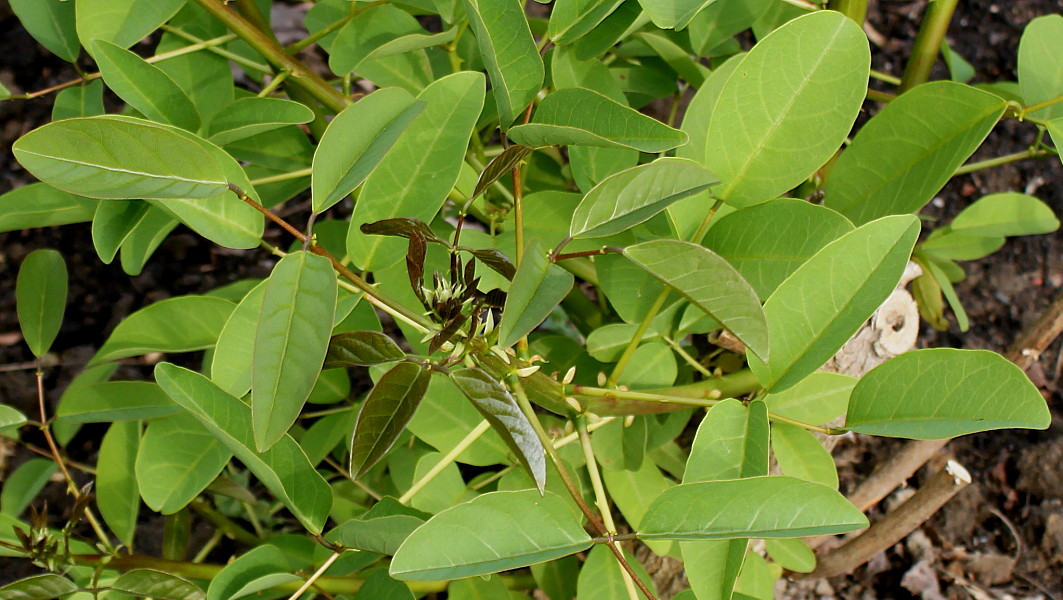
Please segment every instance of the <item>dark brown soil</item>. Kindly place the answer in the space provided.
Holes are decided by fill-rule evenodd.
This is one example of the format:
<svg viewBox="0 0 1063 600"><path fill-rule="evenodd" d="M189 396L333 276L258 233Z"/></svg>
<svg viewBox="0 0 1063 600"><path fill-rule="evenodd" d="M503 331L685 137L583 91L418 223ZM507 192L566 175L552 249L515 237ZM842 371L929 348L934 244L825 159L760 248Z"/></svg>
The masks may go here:
<svg viewBox="0 0 1063 600"><path fill-rule="evenodd" d="M917 533L851 575L808 586L790 586L789 597L890 598L1063 598L1063 399L1060 392L1061 342L1057 340L1028 372L1049 402L1056 423L1046 432L1004 431L964 437L947 446L947 452L970 470L975 481ZM34 248L56 248L64 254L70 273L70 298L64 324L54 348L59 367L49 368L45 381L50 405L116 323L134 309L170 296L205 291L241 278L265 276L270 261L260 252L237 253L220 250L180 227L167 239L140 276L129 278L117 264L102 265L96 257L87 226L71 226L0 234L0 398L32 415L37 413L31 356L18 335L13 289L18 264ZM925 330L920 345L991 349L1000 352L1063 290L1063 237L1057 234L1009 240L1002 250L984 260L967 264L968 279L957 289L973 321L970 332ZM1063 11L1061 0L961 1L948 40L977 69L976 81L1014 80L1018 40L1024 26L1035 16ZM955 179L924 213L946 221L969 203L991 192L1021 190L1038 196L1063 215L1063 169L1057 159L1015 163ZM0 1L0 81L15 92L40 89L71 78L71 69L34 44ZM876 69L898 75L927 1L873 0L869 21L888 43L873 50ZM12 140L49 119L51 99L0 103L0 193L32 180L11 157ZM850 489L894 450L898 442L862 437L838 449L844 489ZM1009 121L998 126L975 159L997 156L1025 148L1035 136L1034 127ZM0 478L33 455L0 440ZM68 452L91 463L99 432L90 428L72 442ZM50 485L46 494L57 524L68 501L59 484ZM22 561L0 561L0 583L29 573ZM125 377L148 376L147 367L130 364ZM26 439L41 448L43 441L29 433ZM926 469L910 482L915 488L926 475Z"/></svg>

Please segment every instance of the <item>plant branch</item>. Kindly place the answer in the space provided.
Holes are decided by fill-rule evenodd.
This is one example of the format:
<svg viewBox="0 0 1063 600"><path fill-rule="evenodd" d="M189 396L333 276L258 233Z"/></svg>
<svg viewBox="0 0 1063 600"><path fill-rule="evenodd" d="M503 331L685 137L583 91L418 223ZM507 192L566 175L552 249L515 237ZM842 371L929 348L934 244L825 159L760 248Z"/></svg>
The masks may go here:
<svg viewBox="0 0 1063 600"><path fill-rule="evenodd" d="M266 74L271 72L269 65L253 61L245 57L230 51L217 47L217 45L208 45L206 49L236 63L246 68ZM163 25L160 29L191 42L195 45L205 44L204 40L179 28ZM234 34L226 34L227 41L239 38Z"/></svg>
<svg viewBox="0 0 1063 600"><path fill-rule="evenodd" d="M481 420L479 424L474 428L453 448L445 455L404 493L397 501L402 504L408 504L412 498L454 461L477 440L490 429L489 421Z"/></svg>
<svg viewBox="0 0 1063 600"><path fill-rule="evenodd" d="M616 386L626 367L650 326L653 320L663 307L670 293L671 289L665 286L656 299L639 325L614 367L607 381L607 385L611 387Z"/></svg>
<svg viewBox="0 0 1063 600"><path fill-rule="evenodd" d="M1021 115L1023 116L1047 107L1063 102L1063 95L1062 95L1028 106L1022 108Z"/></svg>
<svg viewBox="0 0 1063 600"><path fill-rule="evenodd" d="M938 56L953 14L957 4L957 0L935 0L929 3L902 78L898 92L902 93L916 86L928 81L931 70Z"/></svg>
<svg viewBox="0 0 1063 600"><path fill-rule="evenodd" d="M556 263L563 260L584 257L603 255L612 253L619 254L623 254L623 249L618 247L603 247L597 250L560 254L551 255L551 262Z"/></svg>
<svg viewBox="0 0 1063 600"><path fill-rule="evenodd" d="M290 596L288 600L298 600L308 589L314 585L346 550L338 550L333 553L303 584Z"/></svg>
<svg viewBox="0 0 1063 600"><path fill-rule="evenodd" d="M1042 158L1052 155L1046 150L1033 147L1028 148L1028 149L1014 153L980 161L971 162L961 166L954 171L953 176L960 175L998 166L1030 158Z"/></svg>

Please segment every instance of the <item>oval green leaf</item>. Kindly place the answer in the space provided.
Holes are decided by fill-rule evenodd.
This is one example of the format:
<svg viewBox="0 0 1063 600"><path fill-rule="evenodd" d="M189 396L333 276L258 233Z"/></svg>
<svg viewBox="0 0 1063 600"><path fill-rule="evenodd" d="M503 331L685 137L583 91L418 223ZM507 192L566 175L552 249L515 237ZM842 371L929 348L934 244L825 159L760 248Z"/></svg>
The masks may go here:
<svg viewBox="0 0 1063 600"><path fill-rule="evenodd" d="M219 334L213 355L210 372L211 380L227 393L235 397L242 397L251 389L252 379L252 368L255 350L254 333L249 336L248 332L255 332L260 317L264 295L268 279L258 284L244 296L236 307L230 314Z"/></svg>
<svg viewBox="0 0 1063 600"><path fill-rule="evenodd" d="M619 233L648 220L674 202L702 191L719 182L715 176L692 161L678 158L665 158L619 172L603 180L586 194L574 212L568 234L574 239L603 237Z"/></svg>
<svg viewBox="0 0 1063 600"><path fill-rule="evenodd" d="M91 221L99 201L65 192L42 183L34 183L12 190L0 196L0 232L16 231L22 229L63 225Z"/></svg>
<svg viewBox="0 0 1063 600"><path fill-rule="evenodd" d="M255 335L252 369L252 420L257 448L261 453L281 439L297 418L320 373L328 346L337 297L336 276L330 260L305 251L289 253L277 263L267 282Z"/></svg>
<svg viewBox="0 0 1063 600"><path fill-rule="evenodd" d="M765 389L775 392L789 388L817 369L834 355L891 293L902 275L919 233L919 221L912 215L898 215L871 222L830 243L800 267L780 285L764 305L772 343L771 360L766 363L751 353L747 353L750 368Z"/></svg>
<svg viewBox="0 0 1063 600"><path fill-rule="evenodd" d="M0 600L49 600L62 597L77 592L80 588L72 582L64 577L52 574L43 574L22 579L0 587Z"/></svg>
<svg viewBox="0 0 1063 600"><path fill-rule="evenodd" d="M406 356L405 352L389 337L383 333L372 331L356 331L333 336L330 340L325 360L325 368L332 368L354 366L370 366L403 360Z"/></svg>
<svg viewBox="0 0 1063 600"><path fill-rule="evenodd" d="M839 212L858 225L886 215L912 213L922 208L944 185L960 165L976 150L1003 113L1006 103L999 97L963 84L940 81L920 85L908 91L886 106L863 127L833 166L824 191L824 205Z"/></svg>
<svg viewBox="0 0 1063 600"><path fill-rule="evenodd" d="M547 36L556 45L568 44L577 40L593 30L622 4L624 0L555 0L550 15Z"/></svg>
<svg viewBox="0 0 1063 600"><path fill-rule="evenodd" d="M285 505L307 530L315 534L320 533L332 507L332 491L327 482L316 472L297 443L286 434L265 453L257 452L251 425L251 409L237 399L227 394L202 375L168 363L159 363L155 369L155 379L171 398L190 413L213 434Z"/></svg>
<svg viewBox="0 0 1063 600"><path fill-rule="evenodd" d="M10 0L10 7L27 31L39 42L54 54L69 62L76 62L80 50L80 45L75 26L75 2L41 2L37 0Z"/></svg>
<svg viewBox="0 0 1063 600"><path fill-rule="evenodd" d="M0 405L0 431L18 427L27 422L26 417L19 411L9 406L4 405Z"/></svg>
<svg viewBox="0 0 1063 600"><path fill-rule="evenodd" d="M196 108L187 94L163 71L130 51L104 40L94 40L91 45L93 55L98 65L105 84L130 106L151 120L171 124L190 131L198 129L200 121Z"/></svg>
<svg viewBox="0 0 1063 600"><path fill-rule="evenodd" d="M784 423L775 423L772 427L772 450L783 474L824 485L833 489L838 489L839 481L833 457L812 433L802 428Z"/></svg>
<svg viewBox="0 0 1063 600"><path fill-rule="evenodd" d="M50 123L30 132L15 142L13 152L20 163L40 180L62 190L92 197L118 199L156 198L206 198L219 195L228 189L226 175L215 159L207 154L201 144L159 125L137 119L103 116L72 119Z"/></svg>
<svg viewBox="0 0 1063 600"><path fill-rule="evenodd" d="M984 196L966 208L950 223L949 227L952 231L974 236L1013 236L1049 233L1059 229L1060 223L1051 207L1035 197L1015 192L1005 192Z"/></svg>
<svg viewBox="0 0 1063 600"><path fill-rule="evenodd" d="M1063 55L1063 15L1051 14L1036 18L1028 23L1023 31L1018 50L1018 81L1024 103L1029 106L1055 98L1063 95L1063 68L1060 64L1059 56ZM1047 120L1063 117L1063 104L1056 104L1030 113L1031 117Z"/></svg>
<svg viewBox="0 0 1063 600"><path fill-rule="evenodd" d="M142 40L177 13L188 0L78 0L76 4L76 27L78 36L86 47L95 39L101 39L115 44L123 48L128 48Z"/></svg>
<svg viewBox="0 0 1063 600"><path fill-rule="evenodd" d="M90 362L90 366L108 361L155 352L188 352L205 349L214 345L224 324L235 307L234 303L220 298L208 296L181 296L157 302L134 312L120 322Z"/></svg>
<svg viewBox="0 0 1063 600"><path fill-rule="evenodd" d="M61 254L53 249L32 251L23 261L19 269L15 288L16 306L20 328L27 344L35 356L40 357L48 351L57 336L63 317L67 300L68 280L66 265Z"/></svg>
<svg viewBox="0 0 1063 600"><path fill-rule="evenodd" d="M400 580L440 581L482 575L526 566L573 554L589 548L592 541L564 500L551 492L542 495L536 490L492 492L440 512L411 534L398 550L390 566L390 575Z"/></svg>
<svg viewBox="0 0 1063 600"><path fill-rule="evenodd" d="M720 323L743 342L756 355L765 358L769 356L768 322L755 291L734 267L712 251L693 243L664 239L645 242L629 247L623 252L630 260L676 291Z"/></svg>
<svg viewBox="0 0 1063 600"><path fill-rule="evenodd" d="M637 0L657 28L681 30L687 26L696 14L716 0Z"/></svg>
<svg viewBox="0 0 1063 600"><path fill-rule="evenodd" d="M247 97L232 102L215 115L210 122L209 129L211 142L220 146L288 125L308 123L314 119L314 113L303 104L278 98Z"/></svg>
<svg viewBox="0 0 1063 600"><path fill-rule="evenodd" d="M96 503L105 522L118 539L127 546L132 546L135 529L139 512L139 492L134 470L140 444L139 423L132 421L112 423L100 444L95 487Z"/></svg>
<svg viewBox="0 0 1063 600"><path fill-rule="evenodd" d="M866 517L834 489L818 484L785 476L771 476L681 484L665 491L653 502L640 525L637 537L644 540L695 540L749 538L788 538L849 532L869 525Z"/></svg>
<svg viewBox="0 0 1063 600"><path fill-rule="evenodd" d="M536 109L531 123L513 127L509 132L509 137L519 144L535 147L558 145L578 145L611 148L629 148L651 153L663 152L687 143L686 134L592 90L572 87L558 90L547 96Z"/></svg>
<svg viewBox="0 0 1063 600"><path fill-rule="evenodd" d="M775 198L801 183L831 158L848 135L864 100L870 66L870 53L866 36L852 20L835 11L819 11L790 21L760 41L740 63L724 85L710 118L704 165L724 181L715 195L734 206L745 207Z"/></svg>
<svg viewBox="0 0 1063 600"><path fill-rule="evenodd" d="M149 597L159 600L204 600L206 596L198 586L187 580L172 574L152 569L134 569L123 574L110 585L111 589L138 597Z"/></svg>
<svg viewBox="0 0 1063 600"><path fill-rule="evenodd" d="M511 346L542 323L550 313L570 291L574 283L573 275L556 264L551 263L546 252L539 243L537 239L533 239L526 249L521 263L513 279L503 310L499 331L498 344L505 348Z"/></svg>
<svg viewBox="0 0 1063 600"><path fill-rule="evenodd" d="M148 507L163 514L173 514L184 508L217 478L233 454L192 415L182 412L171 417L156 419L149 423L142 438L134 469L140 493Z"/></svg>
<svg viewBox="0 0 1063 600"><path fill-rule="evenodd" d="M431 372L412 362L401 362L393 367L380 378L362 405L352 436L350 458L350 473L357 478L363 475L385 456L404 431L428 388Z"/></svg>
<svg viewBox="0 0 1063 600"><path fill-rule="evenodd" d="M329 124L314 154L311 184L314 212L321 212L334 205L363 183L392 147L411 122L425 107L425 103L417 100L408 92L400 88L384 88L374 92L340 112Z"/></svg>
<svg viewBox="0 0 1063 600"><path fill-rule="evenodd" d="M910 352L894 358L872 370L859 381L853 391L845 427L852 431L883 436L916 439L945 439L976 432L1005 428L1047 429L1052 419L1044 399L1038 390L1018 367L998 354L986 351L935 348Z"/></svg>

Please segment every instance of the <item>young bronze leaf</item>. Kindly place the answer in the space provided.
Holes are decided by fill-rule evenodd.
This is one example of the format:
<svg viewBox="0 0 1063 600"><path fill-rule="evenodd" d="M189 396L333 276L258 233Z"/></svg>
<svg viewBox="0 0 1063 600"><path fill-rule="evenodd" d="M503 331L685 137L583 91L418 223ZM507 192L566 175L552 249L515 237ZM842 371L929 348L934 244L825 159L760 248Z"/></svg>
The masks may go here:
<svg viewBox="0 0 1063 600"><path fill-rule="evenodd" d="M415 218L403 217L396 217L360 225L361 232L368 235L379 235L409 238L414 231L420 233L428 241L445 244L446 242L437 236L423 220Z"/></svg>
<svg viewBox="0 0 1063 600"><path fill-rule="evenodd" d="M490 186L515 168L528 155L535 149L526 146L518 145L512 145L490 161L481 174L476 184L472 197L474 198L480 195Z"/></svg>
<svg viewBox="0 0 1063 600"><path fill-rule="evenodd" d="M407 355L386 335L379 332L365 330L339 334L331 338L326 356L324 365L325 369L354 366L369 366L402 360Z"/></svg>
<svg viewBox="0 0 1063 600"><path fill-rule="evenodd" d="M509 391L498 380L479 368L467 368L453 371L449 374L452 381L483 415L515 454L534 481L541 493L545 490L546 478L546 462L545 451L532 426Z"/></svg>
<svg viewBox="0 0 1063 600"><path fill-rule="evenodd" d="M362 405L352 438L350 468L351 476L360 477L384 457L405 429L427 389L431 373L414 362L401 362L393 367L381 377Z"/></svg>
<svg viewBox="0 0 1063 600"><path fill-rule="evenodd" d="M510 260L500 251L494 248L476 249L468 248L463 246L458 249L470 252L475 258L491 269L500 274L508 280L512 281L516 272L516 268Z"/></svg>

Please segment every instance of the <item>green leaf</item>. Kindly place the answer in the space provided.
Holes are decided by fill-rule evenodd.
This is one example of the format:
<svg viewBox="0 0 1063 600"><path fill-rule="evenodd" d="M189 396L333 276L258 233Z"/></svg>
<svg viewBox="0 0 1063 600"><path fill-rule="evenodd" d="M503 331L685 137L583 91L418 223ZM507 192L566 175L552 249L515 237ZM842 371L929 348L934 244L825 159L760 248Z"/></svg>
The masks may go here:
<svg viewBox="0 0 1063 600"><path fill-rule="evenodd" d="M477 41L484 64L490 80L493 94L496 101L501 129L505 131L533 100L543 84L545 69L529 27L523 4L512 0L463 0L465 11Z"/></svg>
<svg viewBox="0 0 1063 600"><path fill-rule="evenodd" d="M227 190L226 174L212 156L206 156L202 145L161 125L128 117L100 116L52 122L28 133L14 143L13 150L18 161L37 178L59 189L92 197L119 199L154 198L206 198L216 196Z"/></svg>
<svg viewBox="0 0 1063 600"><path fill-rule="evenodd" d="M86 47L93 39L101 39L115 44L123 48L127 48L142 40L177 13L187 0L77 0L76 5L76 27L78 36Z"/></svg>
<svg viewBox="0 0 1063 600"><path fill-rule="evenodd" d="M210 142L221 146L265 132L274 130L284 126L311 122L314 118L314 113L303 104L278 98L247 97L235 101L219 111L210 122Z"/></svg>
<svg viewBox="0 0 1063 600"><path fill-rule="evenodd" d="M646 242L629 247L623 252L630 260L679 293L721 324L743 342L756 356L769 357L768 322L755 291L734 267L712 251L693 243L662 239Z"/></svg>
<svg viewBox="0 0 1063 600"><path fill-rule="evenodd" d="M765 548L773 560L785 569L800 573L810 573L816 568L816 555L801 539L771 539L765 541Z"/></svg>
<svg viewBox="0 0 1063 600"><path fill-rule="evenodd" d="M98 79L83 84L79 86L63 89L56 95L52 111L52 120L56 121L71 118L96 116L105 114L106 112L103 102L103 82Z"/></svg>
<svg viewBox="0 0 1063 600"><path fill-rule="evenodd" d="M493 575L487 578L481 577L461 579L450 583L447 588L447 599L452 600L494 600L512 598L504 580L499 576Z"/></svg>
<svg viewBox="0 0 1063 600"><path fill-rule="evenodd" d="M624 0L555 0L550 15L547 36L556 45L564 45L575 41L591 32L622 4Z"/></svg>
<svg viewBox="0 0 1063 600"><path fill-rule="evenodd" d="M822 485L783 476L775 476L681 484L664 491L651 506L638 530L638 538L644 540L695 540L755 537L764 538L787 538L847 532L867 526L867 518L835 490Z"/></svg>
<svg viewBox="0 0 1063 600"><path fill-rule="evenodd" d="M526 566L573 554L589 548L593 543L577 518L561 498L551 492L541 495L535 490L493 492L481 495L466 503L455 506L439 513L410 535L399 549L390 565L390 575L400 580L440 581L487 574Z"/></svg>
<svg viewBox="0 0 1063 600"><path fill-rule="evenodd" d="M363 224L399 216L431 221L439 210L458 177L469 138L483 105L485 83L481 73L460 72L441 78L430 85L417 97L427 105L401 135L395 145L367 178L353 212L347 240L347 249L354 264L360 268L372 270L389 265L404 255L406 245L400 241L362 234L359 227Z"/></svg>
<svg viewBox="0 0 1063 600"><path fill-rule="evenodd" d="M264 292L261 311L256 329L252 367L252 394L251 407L256 446L261 453L279 440L296 420L320 373L328 346L333 323L331 318L321 319L321 315L334 315L337 293L336 277L330 260L305 251L290 253L278 262L270 276Z"/></svg>
<svg viewBox="0 0 1063 600"><path fill-rule="evenodd" d="M1059 229L1060 223L1053 210L1042 201L1029 195L1013 192L1005 192L984 196L963 210L954 218L949 227L952 231L975 236L1013 236L1049 233Z"/></svg>
<svg viewBox="0 0 1063 600"><path fill-rule="evenodd" d="M231 301L209 296L180 296L157 302L134 312L120 322L90 362L90 366L108 361L155 352L188 352L205 349L214 345L224 324L235 307Z"/></svg>
<svg viewBox="0 0 1063 600"><path fill-rule="evenodd" d="M710 118L704 164L724 181L715 194L729 204L741 208L772 199L801 183L831 158L848 135L865 97L870 61L867 37L852 20L835 11L819 11L790 21L759 42L740 63L724 85Z"/></svg>
<svg viewBox="0 0 1063 600"><path fill-rule="evenodd" d="M709 69L693 59L687 50L668 37L660 33L643 32L636 34L636 39L646 44L680 76L681 80L696 88L700 88L703 84L705 79L710 73Z"/></svg>
<svg viewBox="0 0 1063 600"><path fill-rule="evenodd" d="M822 372L815 372L806 377L792 387L783 391L768 394L763 398L768 410L774 414L810 424L826 424L846 412L851 392L857 380L853 377L836 373Z"/></svg>
<svg viewBox="0 0 1063 600"><path fill-rule="evenodd" d="M767 363L747 352L750 368L767 391L777 392L789 388L817 369L834 355L891 293L902 275L919 232L919 222L913 215L884 217L865 225L830 243L800 267L780 285L764 305L772 346L771 360Z"/></svg>
<svg viewBox="0 0 1063 600"><path fill-rule="evenodd" d="M42 183L33 183L12 190L0 196L0 232L15 231L23 229L78 223L92 220L98 200L82 197L59 190Z"/></svg>
<svg viewBox="0 0 1063 600"><path fill-rule="evenodd" d="M686 134L594 91L583 88L564 88L551 93L538 105L531 123L513 127L509 132L509 137L519 144L535 147L558 145L579 145L610 148L629 148L651 153L660 153L687 143Z"/></svg>
<svg viewBox="0 0 1063 600"><path fill-rule="evenodd" d="M530 422L521 410L516 400L505 386L486 372L478 368L466 368L449 372L450 378L458 388L480 412L511 450L532 478L541 494L545 491L546 477L546 458L545 451Z"/></svg>
<svg viewBox="0 0 1063 600"><path fill-rule="evenodd" d="M577 597L577 579L581 569L581 563L576 556L572 556L532 565L530 569L537 586L551 599L571 599Z"/></svg>
<svg viewBox="0 0 1063 600"><path fill-rule="evenodd" d="M361 407L352 436L350 466L351 475L359 478L384 457L402 434L417 408L427 389L431 375L430 371L413 362L401 362L385 373L376 384Z"/></svg>
<svg viewBox="0 0 1063 600"><path fill-rule="evenodd" d="M0 491L0 513L17 519L20 515L41 492L58 469L56 463L50 459L38 458L33 458L21 464L7 475L4 485Z"/></svg>
<svg viewBox="0 0 1063 600"><path fill-rule="evenodd" d="M143 200L115 200L106 202L100 202L92 219L91 233L94 247L101 260L106 264L110 264L122 245L129 237L138 224L146 217L151 208L150 204Z"/></svg>
<svg viewBox="0 0 1063 600"><path fill-rule="evenodd" d="M169 233L180 223L164 209L152 206L133 227L121 244L120 251L120 262L122 269L126 274L134 276L139 275L147 261Z"/></svg>
<svg viewBox="0 0 1063 600"><path fill-rule="evenodd" d="M681 30L687 27L696 14L717 0L638 0L640 4L656 26L662 29L670 29Z"/></svg>
<svg viewBox="0 0 1063 600"><path fill-rule="evenodd" d="M1063 68L1060 64L1058 58L1063 52L1063 16L1055 13L1036 18L1028 23L1023 31L1018 50L1018 80L1024 103L1028 106L1052 99L1063 95ZM1047 120L1063 117L1063 104L1058 103L1028 114L1032 117Z"/></svg>
<svg viewBox="0 0 1063 600"><path fill-rule="evenodd" d="M589 552L576 581L577 588L575 597L581 600L614 600L622 598L630 598L622 568L613 554L606 546L599 544ZM640 562L629 552L624 550L625 557L639 578L650 590L654 591L654 582ZM639 591L636 598L643 599L647 598Z"/></svg>
<svg viewBox="0 0 1063 600"><path fill-rule="evenodd" d="M139 597L149 597L159 600L204 600L206 596L200 588L190 581L172 574L152 569L134 569L123 574L110 585L111 589Z"/></svg>
<svg viewBox="0 0 1063 600"><path fill-rule="evenodd" d="M393 514L375 517L364 517L348 521L337 527L334 534L338 542L346 547L388 555L394 555L403 542L410 534L424 523L425 519L403 514Z"/></svg>
<svg viewBox="0 0 1063 600"><path fill-rule="evenodd" d="M404 351L389 337L383 333L372 331L356 331L335 335L330 340L325 360L325 368L330 368L354 366L372 366L401 360L407 357Z"/></svg>
<svg viewBox="0 0 1063 600"><path fill-rule="evenodd" d="M139 495L137 481L134 472L140 441L139 423L133 421L112 423L101 443L97 463L96 490L96 501L103 519L122 543L130 548L132 544L139 511Z"/></svg>
<svg viewBox="0 0 1063 600"><path fill-rule="evenodd" d="M702 191L717 183L719 179L692 161L676 158L664 158L619 172L603 180L586 194L574 212L568 235L574 239L604 237L619 233L648 220L674 202Z"/></svg>
<svg viewBox="0 0 1063 600"><path fill-rule="evenodd" d="M134 470L140 493L149 508L163 514L173 514L184 508L215 480L232 457L232 453L192 415L183 412L173 416L153 420L149 423L141 441Z"/></svg>
<svg viewBox="0 0 1063 600"><path fill-rule="evenodd" d="M54 250L36 250L29 254L23 261L19 269L15 288L16 306L20 328L26 342L33 354L39 358L49 350L57 335L62 322L67 300L68 280L66 265L61 254Z"/></svg>
<svg viewBox="0 0 1063 600"><path fill-rule="evenodd" d="M951 177L954 171L976 150L1003 113L1006 104L1000 97L962 84L941 81L920 85L908 91L886 106L863 127L833 166L824 191L824 205L843 214L858 226L884 215L915 213L929 202Z"/></svg>
<svg viewBox="0 0 1063 600"><path fill-rule="evenodd" d="M1038 390L1018 367L1000 355L988 351L935 348L909 352L894 358L872 370L859 381L853 391L846 420L846 428L861 433L915 439L945 439L976 432L1005 428L1047 429L1051 419L1046 403Z"/></svg>
<svg viewBox="0 0 1063 600"><path fill-rule="evenodd" d="M550 313L570 291L574 283L573 275L559 266L550 262L547 253L535 239L527 246L507 296L499 329L498 345L504 348L510 347L542 323Z"/></svg>
<svg viewBox="0 0 1063 600"><path fill-rule="evenodd" d="M832 456L810 432L797 426L781 423L775 423L772 428L772 448L782 473L797 478L821 484L838 490L839 481L836 468Z"/></svg>
<svg viewBox="0 0 1063 600"><path fill-rule="evenodd" d="M423 441L441 452L447 452L456 447L463 439L482 419L481 414L468 402L449 378L437 377L431 380L426 394L409 424L408 430ZM457 462L480 466L494 465L507 462L508 449L495 431L489 430L456 458Z"/></svg>
<svg viewBox="0 0 1063 600"><path fill-rule="evenodd" d="M256 452L254 436L251 427L251 409L226 393L200 374L168 363L159 363L155 369L155 379L176 403L185 408L225 445L295 516L306 529L315 534L320 533L332 505L332 493L330 487L313 468L296 442L285 435L265 453Z"/></svg>
<svg viewBox="0 0 1063 600"><path fill-rule="evenodd" d="M424 33L423 29L412 15L395 6L385 5L370 7L350 21L338 31L329 50L329 65L333 72L341 76L354 71L372 81L376 82L373 71L366 72L364 67L373 65L368 58L375 50L407 35ZM416 69L413 65L417 52L403 57L391 57L399 60L383 61L384 69L405 68L412 71ZM383 87L393 83L378 82ZM407 73L402 75L409 78L412 73ZM420 57L425 57L424 53L420 51Z"/></svg>
<svg viewBox="0 0 1063 600"><path fill-rule="evenodd" d="M213 355L210 372L211 380L227 393L235 397L243 397L251 388L255 347L255 334L260 316L268 279L257 285L243 297L227 319L218 336Z"/></svg>
<svg viewBox="0 0 1063 600"><path fill-rule="evenodd" d="M1047 122L1047 128L1051 139L1055 148L1063 148L1063 117ZM1063 153L1060 153L1059 157L1062 163L1063 161Z"/></svg>
<svg viewBox="0 0 1063 600"><path fill-rule="evenodd" d="M802 200L782 198L762 204L746 208L724 216L708 231L703 243L724 258L742 274L762 299L768 298L783 281L802 264L830 242L853 230L852 224L838 213Z"/></svg>
<svg viewBox="0 0 1063 600"><path fill-rule="evenodd" d="M44 574L21 579L0 587L0 600L48 600L65 596L77 592L80 588L69 580L58 575Z"/></svg>
<svg viewBox="0 0 1063 600"><path fill-rule="evenodd" d="M643 522L652 503L663 493L674 485L651 460L644 460L640 468L634 471L620 470L603 470L602 475L607 491L629 524L637 531ZM662 555L672 553L672 542L651 541L647 544L655 553Z"/></svg>
<svg viewBox="0 0 1063 600"><path fill-rule="evenodd" d="M719 0L710 4L693 18L688 28L691 46L697 55L704 56L719 53L720 46L737 34L753 26L767 11L776 5L769 0Z"/></svg>
<svg viewBox="0 0 1063 600"><path fill-rule="evenodd" d="M921 252L940 258L952 260L977 260L995 252L1001 248L1005 242L1004 237L986 237L955 232L944 229L938 229L919 246Z"/></svg>
<svg viewBox="0 0 1063 600"><path fill-rule="evenodd" d="M134 53L104 40L96 39L91 44L92 52L107 86L125 102L151 120L171 124L190 131L198 129L200 122L196 108L186 93L167 75L159 68L149 63Z"/></svg>
<svg viewBox="0 0 1063 600"><path fill-rule="evenodd" d="M211 580L207 593L207 600L232 600L247 593L246 589L263 578L279 574L287 574L290 568L288 557L275 545L265 544L254 548L228 564Z"/></svg>
<svg viewBox="0 0 1063 600"><path fill-rule="evenodd" d="M321 212L336 204L360 185L380 162L413 120L427 106L401 88L383 88L372 93L340 112L329 124L314 154L311 186L314 212Z"/></svg>
<svg viewBox="0 0 1063 600"><path fill-rule="evenodd" d="M80 49L80 45L75 26L75 3L69 2L30 0L11 0L10 7L25 28L37 41L54 54L71 63L77 60Z"/></svg>
<svg viewBox="0 0 1063 600"><path fill-rule="evenodd" d="M26 417L19 411L9 406L4 405L0 405L0 431L4 431L8 429L19 427L27 421Z"/></svg>

